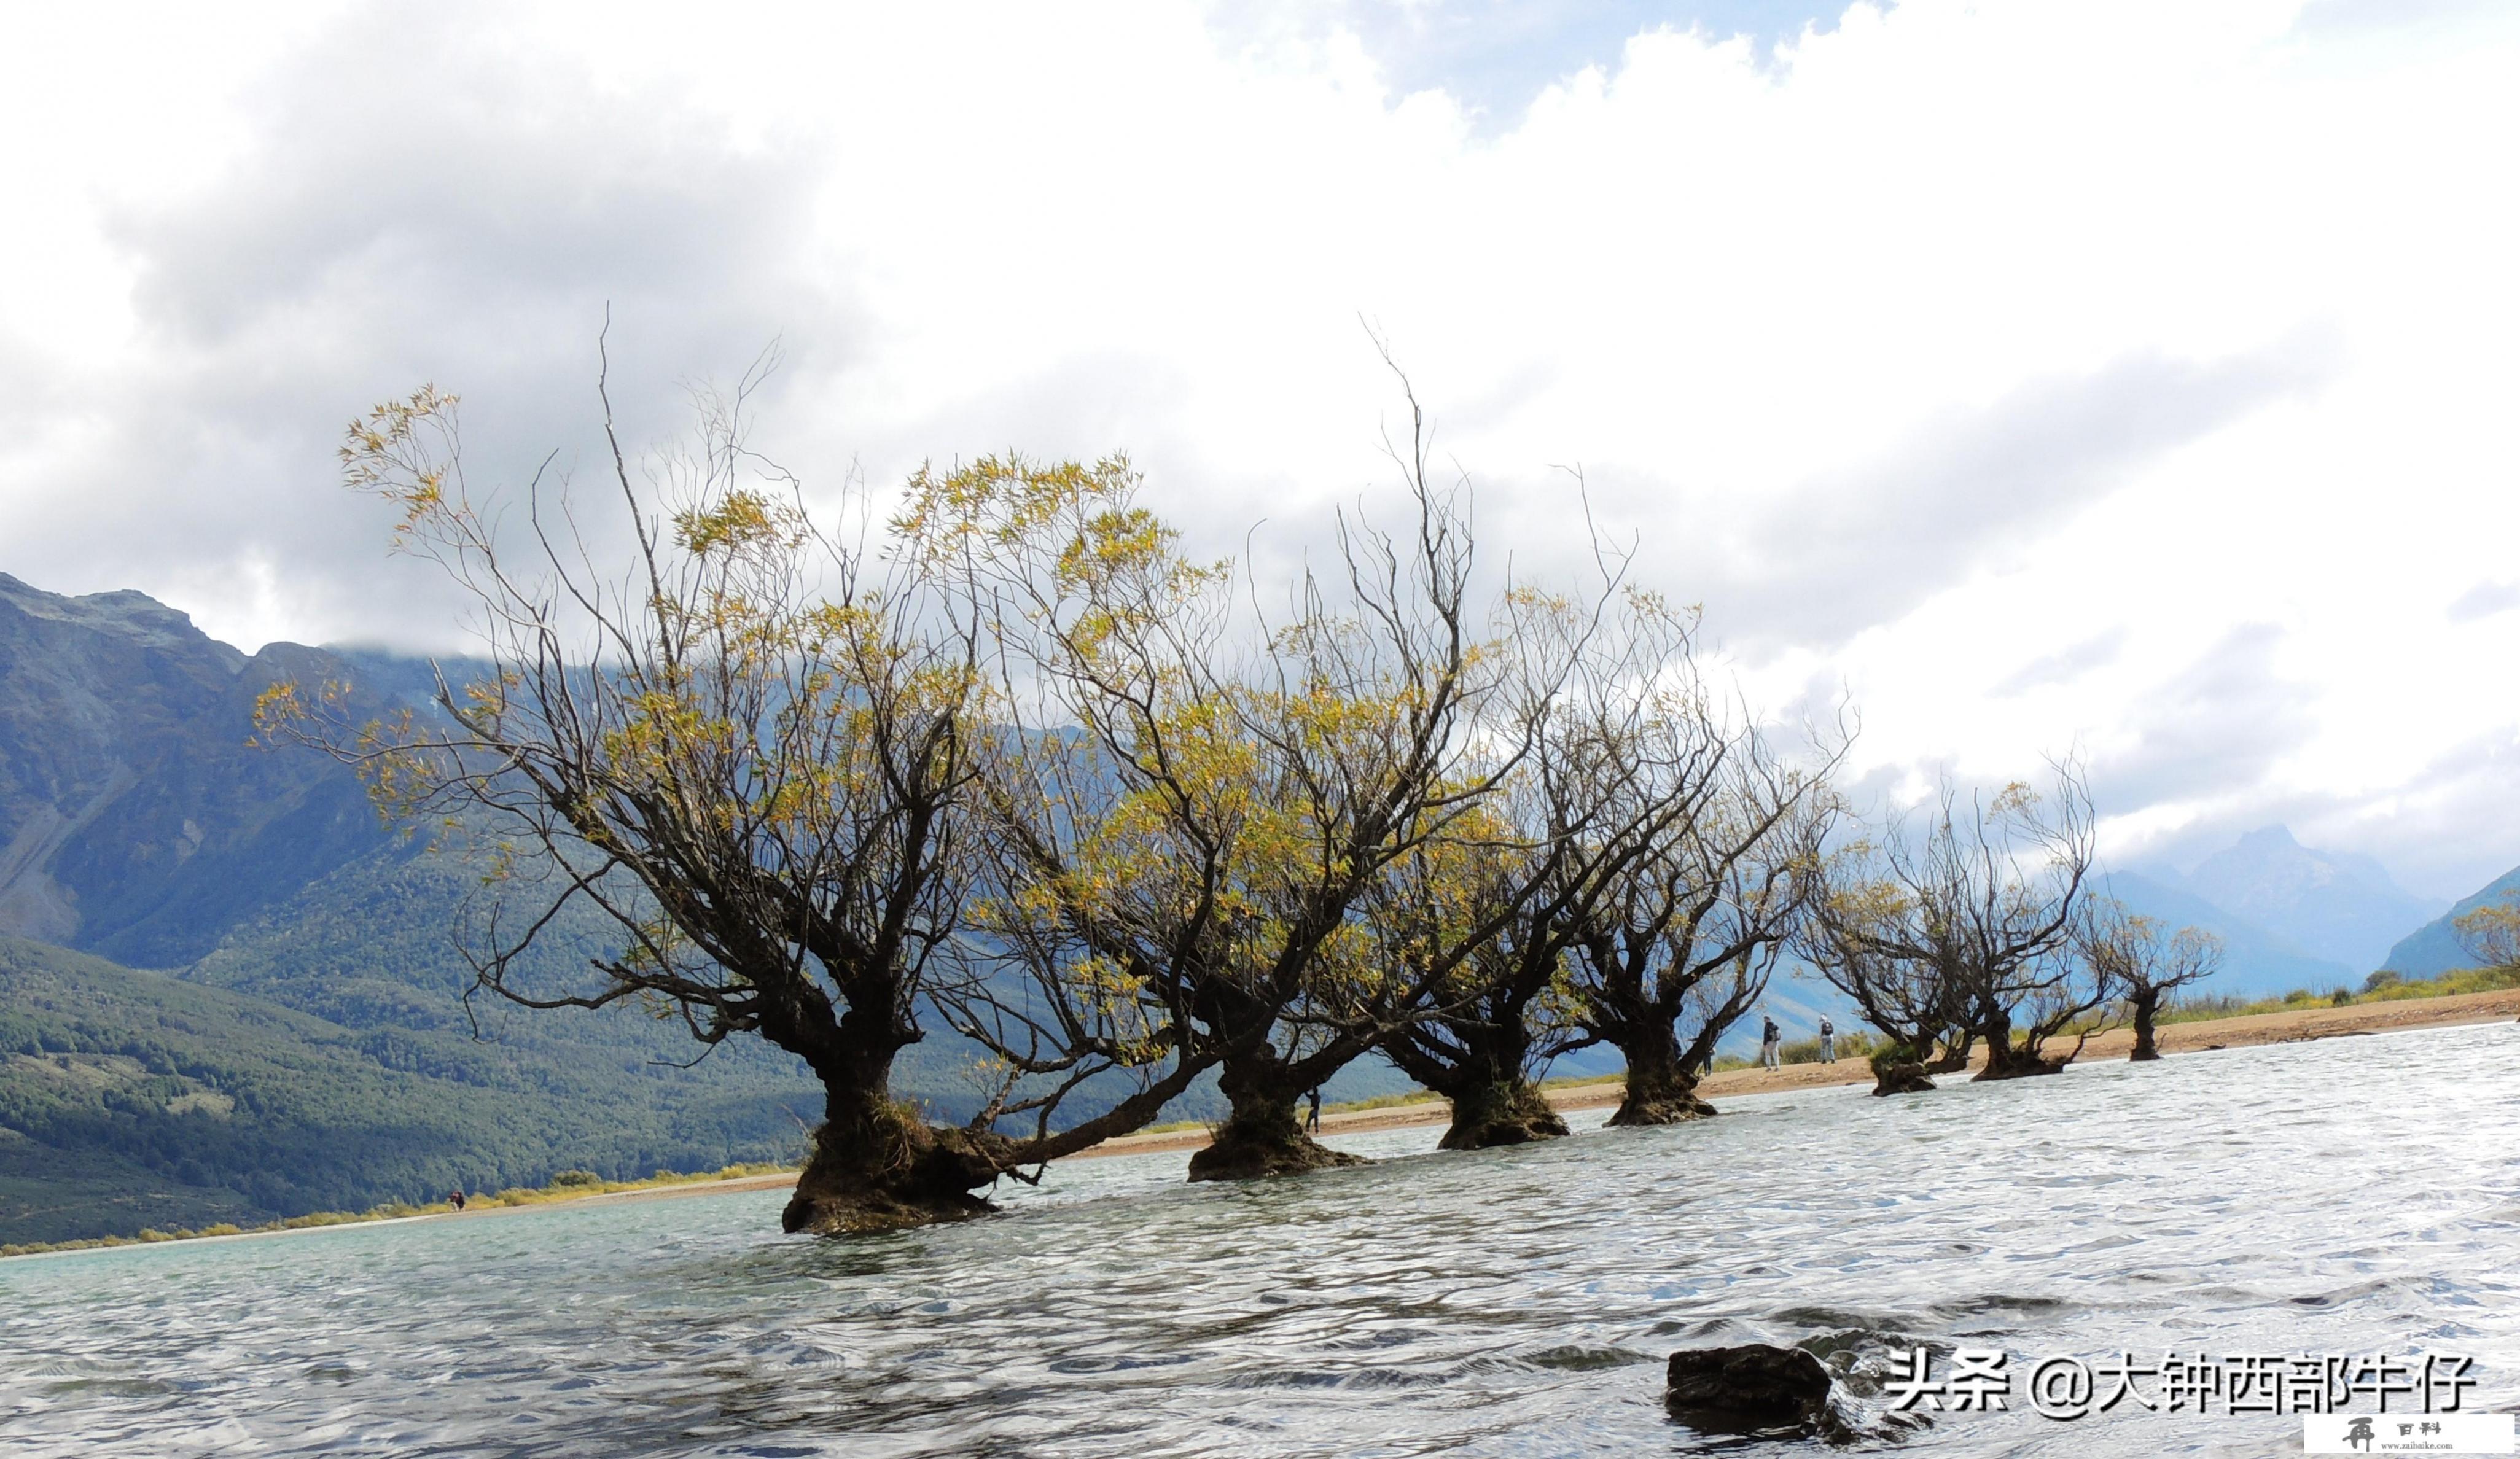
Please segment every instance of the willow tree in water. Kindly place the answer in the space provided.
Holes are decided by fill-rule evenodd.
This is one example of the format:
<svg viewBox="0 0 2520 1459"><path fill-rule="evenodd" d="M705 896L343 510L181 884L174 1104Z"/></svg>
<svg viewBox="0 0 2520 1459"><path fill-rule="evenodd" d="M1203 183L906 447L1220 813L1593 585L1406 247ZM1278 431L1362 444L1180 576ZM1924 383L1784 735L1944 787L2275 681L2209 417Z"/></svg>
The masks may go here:
<svg viewBox="0 0 2520 1459"><path fill-rule="evenodd" d="M1839 807L1829 778L1845 748L1840 734L1806 765L1785 757L1756 724L1727 724L1693 674L1675 674L1658 698L1656 711L1619 743L1642 793L1668 808L1649 843L1589 900L1573 936L1582 1041L1618 1046L1626 1062L1626 1088L1611 1125L1645 1126L1680 1123L1715 1113L1694 1091L1724 1035L1757 1006L1816 889L1820 853Z"/></svg>
<svg viewBox="0 0 2520 1459"><path fill-rule="evenodd" d="M2173 930L2158 919L2135 913L2112 898L2092 899L2074 935L2076 951L2090 967L2092 984L2124 1001L2135 1034L2130 1062L2157 1061L2156 1025L2165 998L2211 976L2222 964L2225 944L2215 934L2191 925Z"/></svg>
<svg viewBox="0 0 2520 1459"><path fill-rule="evenodd" d="M1554 1054L1592 1042L1577 950L1611 918L1610 903L1632 893L1641 865L1666 852L1709 801L1707 777L1687 762L1717 753L1691 736L1662 733L1675 685L1693 679L1688 620L1648 593L1627 592L1610 617L1575 599L1521 593L1513 597L1515 662L1537 668L1519 713L1534 749L1494 796L1484 834L1457 836L1398 864L1392 881L1362 904L1381 956L1404 966L1452 955L1454 962L1422 1016L1395 1021L1380 1046L1396 1067L1452 1103L1443 1148L1479 1148L1561 1136L1568 1130L1538 1088L1538 1075ZM1467 940L1467 957L1448 951Z"/></svg>
<svg viewBox="0 0 2520 1459"><path fill-rule="evenodd" d="M1457 832L1521 759L1528 741L1491 721L1503 651L1471 623L1469 519L1457 497L1429 486L1421 451L1404 459L1412 530L1390 537L1343 515L1336 538L1337 576L1295 584L1287 622L1245 617L1234 569L1188 558L1176 532L1137 503L1138 478L1121 463L1071 472L996 460L927 481L903 519L933 561L956 563L997 611L992 633L1014 745L988 785L993 892L981 906L964 990L1001 990L963 1008L956 1025L1025 1075L1062 1080L1070 1049L1116 1039L1104 1056L1214 1070L1231 1114L1191 1166L1193 1180L1278 1174L1353 1162L1308 1138L1296 1120L1296 1100L1426 1007L1450 965L1409 967L1372 956L1353 910L1393 866Z"/></svg>
<svg viewBox="0 0 2520 1459"><path fill-rule="evenodd" d="M1452 1115L1439 1148L1476 1149L1563 1136L1569 1129L1539 1090L1537 1042L1559 1025L1565 903L1581 883L1561 866L1565 844L1528 843L1499 823L1485 835L1463 836L1405 859L1363 900L1357 914L1370 931L1368 955L1390 966L1427 968L1448 961L1420 1017L1393 1018L1377 1046L1398 1070L1447 1099Z"/></svg>
<svg viewBox="0 0 2520 1459"><path fill-rule="evenodd" d="M2104 965L2077 955L2074 944L2094 858L2094 818L2089 791L2072 766L2063 766L2047 795L2016 781L1985 801L1944 785L1921 836L1897 823L1831 862L1829 891L1816 902L1809 951L1826 979L1856 1002L1868 1020L1894 1042L1893 1057L1876 1058L1877 1094L1932 1087L1917 1066L1930 1059L1938 1073L1965 1069L1973 1045L1983 1043L1988 1058L1978 1080L2055 1073L2081 1051L2082 1039L2061 1058L2049 1055L2048 1042L2108 1003L2115 994Z"/></svg>
<svg viewBox="0 0 2520 1459"><path fill-rule="evenodd" d="M826 1114L784 1219L788 1230L873 1230L987 1210L975 1190L1056 1150L994 1133L988 1109L969 1127L935 1127L891 1095L894 1059L921 1037L922 998L972 893L968 805L994 731L974 619L911 554L882 558L818 526L791 482L743 447L742 395L703 408L698 451L666 460L652 498L613 443L607 520L628 539L619 561L598 562L568 492L535 479L522 504L527 531L506 541L465 484L454 397L426 388L353 422L342 454L347 483L401 509L396 547L437 562L469 596L488 673L472 683L439 682L434 712L354 725L340 713L343 686L280 685L260 707L266 729L321 744L360 770L382 808L412 824L452 824L487 848L487 906L464 939L480 990L533 1008L633 1006L681 1021L702 1045L756 1036L803 1059L826 1087ZM556 984L531 975L526 954L571 907L600 912L618 946Z"/></svg>

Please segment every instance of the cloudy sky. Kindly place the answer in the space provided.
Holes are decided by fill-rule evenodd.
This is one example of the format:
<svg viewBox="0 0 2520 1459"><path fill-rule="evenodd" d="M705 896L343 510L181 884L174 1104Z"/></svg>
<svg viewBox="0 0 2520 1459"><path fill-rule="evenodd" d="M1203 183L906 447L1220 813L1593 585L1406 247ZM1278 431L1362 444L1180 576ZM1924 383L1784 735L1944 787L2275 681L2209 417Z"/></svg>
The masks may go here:
<svg viewBox="0 0 2520 1459"><path fill-rule="evenodd" d="M453 644L452 607L423 568L384 557L385 520L338 487L332 450L355 410L427 379L463 393L475 481L590 456L596 333L609 305L616 400L634 439L667 439L693 381L733 379L775 337L787 361L761 402L762 443L813 481L894 481L923 458L1130 451L1163 508L1223 548L1299 553L1328 508L1388 481L1377 453L1399 406L1361 320L1389 340L1477 490L1483 539L1542 573L1576 550L1576 464L1599 521L1640 541L1645 579L1695 601L1757 700L1780 711L1845 690L1863 714L1860 768L1882 786L1940 763L1991 780L2076 748L2090 761L2119 861L2188 860L2277 819L2312 844L2376 853L2413 889L2454 897L2520 860L2520 441L2519 6L2379 0L1916 0L1893 6L1705 0L1330 0L1309 5L425 8L30 7L14 12L0 76L0 570L62 593L140 588L228 640Z"/></svg>

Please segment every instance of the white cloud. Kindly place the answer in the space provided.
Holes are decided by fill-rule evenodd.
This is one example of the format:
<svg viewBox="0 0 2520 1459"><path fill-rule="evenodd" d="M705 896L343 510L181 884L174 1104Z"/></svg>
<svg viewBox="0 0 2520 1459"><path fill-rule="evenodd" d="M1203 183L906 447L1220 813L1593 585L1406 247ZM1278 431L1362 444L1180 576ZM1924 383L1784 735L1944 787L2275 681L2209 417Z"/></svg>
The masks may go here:
<svg viewBox="0 0 2520 1459"><path fill-rule="evenodd" d="M382 522L332 485L332 436L368 400L429 378L466 393L478 464L582 450L603 304L634 433L666 433L684 376L732 376L775 333L792 355L768 409L770 445L812 477L893 477L925 455L1133 451L1167 507L1227 547L1265 516L1264 552L1294 553L1328 507L1383 478L1376 434L1395 405L1357 319L1385 331L1483 491L1481 523L1523 563L1566 560L1576 461L1605 522L1642 533L1648 574L1708 613L1770 703L1844 683L1865 712L1865 771L1950 759L1967 774L2013 774L2075 743L2129 765L2115 834L2131 850L2293 807L2306 840L2412 848L2442 893L2520 859L2506 817L2462 818L2424 787L2507 762L2520 687L2477 669L2520 647L2520 616L2484 609L2520 521L2507 417L2520 305L2506 140L2520 131L2520 20L2498 7L1912 3L1821 15L1799 35L1732 40L1725 11L1699 30L1633 33L1616 6L1590 6L1520 70L1436 11L1204 12L1188 6L742 10L696 24L688 8L310 10L244 25L185 9L46 11L0 62L0 187L16 220L0 249L0 569L65 591L141 587L230 638L436 640L448 618L421 574L380 562Z"/></svg>

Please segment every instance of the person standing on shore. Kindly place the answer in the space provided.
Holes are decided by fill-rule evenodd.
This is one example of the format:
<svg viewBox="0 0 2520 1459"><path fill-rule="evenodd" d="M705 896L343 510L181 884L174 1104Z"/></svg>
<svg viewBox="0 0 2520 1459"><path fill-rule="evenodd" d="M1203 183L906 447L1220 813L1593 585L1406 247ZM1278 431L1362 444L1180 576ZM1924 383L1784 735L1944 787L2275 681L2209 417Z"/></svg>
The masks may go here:
<svg viewBox="0 0 2520 1459"><path fill-rule="evenodd" d="M1833 1064L1835 1060L1833 1025L1827 1017L1823 1015L1819 1024L1820 1045L1820 1058L1825 1064Z"/></svg>
<svg viewBox="0 0 2520 1459"><path fill-rule="evenodd" d="M1317 1086L1309 1092L1309 1108L1307 1120L1308 1132L1317 1133L1320 1127L1322 1105L1321 1089Z"/></svg>
<svg viewBox="0 0 2520 1459"><path fill-rule="evenodd" d="M1773 1017L1769 1016L1764 1019L1764 1029L1761 1061L1763 1067L1772 1070L1780 1069L1780 1032Z"/></svg>

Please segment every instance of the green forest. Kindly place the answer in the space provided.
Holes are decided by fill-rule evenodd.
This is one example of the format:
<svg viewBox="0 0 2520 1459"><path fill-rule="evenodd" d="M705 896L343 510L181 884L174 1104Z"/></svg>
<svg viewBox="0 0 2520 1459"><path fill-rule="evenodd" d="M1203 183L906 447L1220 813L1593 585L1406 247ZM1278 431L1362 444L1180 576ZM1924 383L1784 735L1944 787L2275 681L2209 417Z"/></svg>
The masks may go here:
<svg viewBox="0 0 2520 1459"><path fill-rule="evenodd" d="M792 1157L819 1106L813 1088L759 1052L710 1079L667 1079L634 1041L585 1044L571 1059L474 1039L461 1029L351 1028L254 997L9 937L0 942L0 1245L275 1218L546 1180L561 1168L586 1168L610 1178Z"/></svg>

